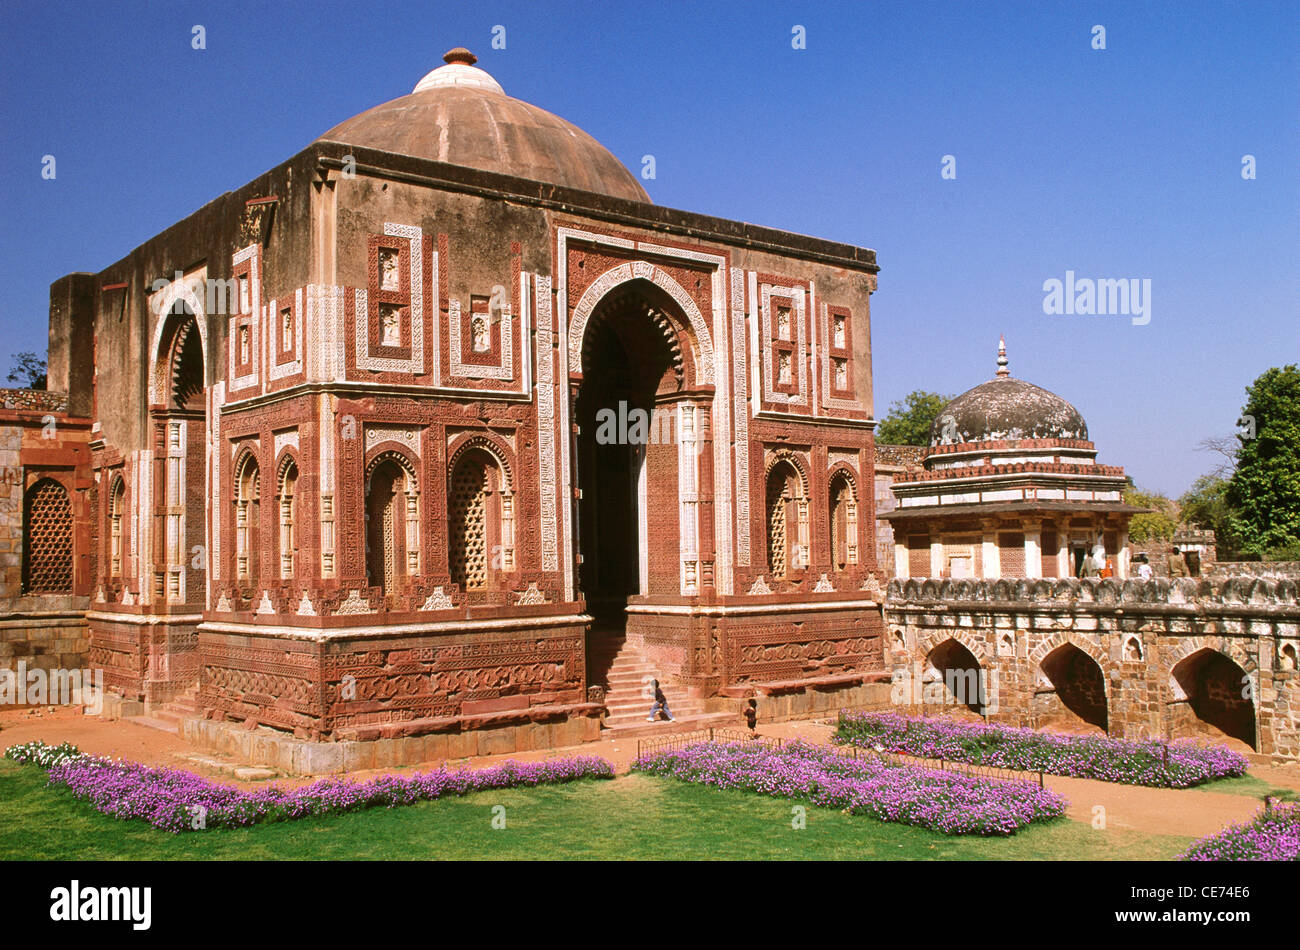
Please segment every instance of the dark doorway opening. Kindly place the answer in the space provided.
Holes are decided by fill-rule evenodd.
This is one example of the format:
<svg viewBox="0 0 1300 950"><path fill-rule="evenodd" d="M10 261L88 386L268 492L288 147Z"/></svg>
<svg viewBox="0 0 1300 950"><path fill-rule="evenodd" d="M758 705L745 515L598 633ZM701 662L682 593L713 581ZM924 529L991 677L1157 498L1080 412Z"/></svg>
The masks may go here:
<svg viewBox="0 0 1300 950"><path fill-rule="evenodd" d="M1080 545L1073 545L1070 550L1070 559L1072 576L1077 577L1081 577L1083 573L1083 564L1088 552L1087 547Z"/></svg>
<svg viewBox="0 0 1300 950"><path fill-rule="evenodd" d="M578 582L587 607L594 620L589 646L589 682L601 683L607 659L621 645L626 628L626 609L629 599L637 594L677 591L677 443L673 407L685 383L677 306L667 294L648 281L638 280L622 285L598 303L585 329L582 352L582 379L574 398L576 438Z"/></svg>

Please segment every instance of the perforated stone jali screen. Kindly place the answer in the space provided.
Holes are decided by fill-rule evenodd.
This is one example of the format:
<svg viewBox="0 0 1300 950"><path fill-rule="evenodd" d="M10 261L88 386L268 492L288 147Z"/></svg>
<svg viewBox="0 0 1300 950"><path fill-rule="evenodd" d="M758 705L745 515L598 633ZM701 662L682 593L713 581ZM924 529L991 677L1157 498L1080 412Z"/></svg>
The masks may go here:
<svg viewBox="0 0 1300 950"><path fill-rule="evenodd" d="M25 517L25 565L24 588L28 593L65 593L72 591L73 553L73 532L71 504L67 493L63 486L49 479L44 479L32 485L27 494Z"/></svg>

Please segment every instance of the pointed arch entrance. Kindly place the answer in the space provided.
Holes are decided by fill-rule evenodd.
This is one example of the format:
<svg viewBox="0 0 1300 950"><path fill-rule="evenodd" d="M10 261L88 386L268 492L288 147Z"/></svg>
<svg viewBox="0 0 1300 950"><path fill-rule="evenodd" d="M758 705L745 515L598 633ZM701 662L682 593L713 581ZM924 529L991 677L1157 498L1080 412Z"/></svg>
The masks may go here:
<svg viewBox="0 0 1300 950"><path fill-rule="evenodd" d="M190 566L195 556L207 550L206 529L207 467L205 463L206 417L206 355L201 300L193 290L175 286L167 293L164 314L157 327L150 382L150 418L154 431L154 443L162 448L154 453L153 494L142 556L144 563L153 565L153 577L143 579L152 589L139 591L143 599L157 603L198 605L204 601L206 571L194 572ZM190 487L197 481L205 486L201 492Z"/></svg>
<svg viewBox="0 0 1300 950"><path fill-rule="evenodd" d="M975 655L965 645L950 637L934 647L926 658L926 668L923 675L927 705L932 694L940 695L944 706L964 706L971 712L983 715L987 704L984 671Z"/></svg>
<svg viewBox="0 0 1300 950"><path fill-rule="evenodd" d="M682 484L698 487L698 464L693 441L710 406L708 396L697 391L691 322L671 294L649 279L635 278L615 286L600 299L581 323L581 375L571 390L577 434L573 448L577 490L575 536L579 588L589 609L601 624L621 624L629 598L639 595L680 595L701 583L684 565L685 551L698 541L698 512L683 502Z"/></svg>
<svg viewBox="0 0 1300 950"><path fill-rule="evenodd" d="M1042 659L1040 669L1052 687L1057 701L1040 722L1049 722L1054 719L1067 726L1082 724L1108 731L1108 715L1105 679L1101 668L1095 659L1073 644L1065 642Z"/></svg>
<svg viewBox="0 0 1300 950"><path fill-rule="evenodd" d="M1253 749L1257 748L1256 713L1250 679L1243 668L1222 652L1206 647L1191 654L1176 664L1171 671L1171 690L1176 701L1184 700L1188 714L1182 717L1184 729L1214 736L1227 736L1245 743Z"/></svg>

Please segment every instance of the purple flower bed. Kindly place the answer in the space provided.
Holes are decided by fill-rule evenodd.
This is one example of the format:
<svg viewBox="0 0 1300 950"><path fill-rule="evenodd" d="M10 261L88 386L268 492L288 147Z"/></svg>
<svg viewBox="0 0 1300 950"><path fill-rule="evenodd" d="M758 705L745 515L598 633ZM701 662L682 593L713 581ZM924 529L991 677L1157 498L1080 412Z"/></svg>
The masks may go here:
<svg viewBox="0 0 1300 950"><path fill-rule="evenodd" d="M1300 803L1274 805L1270 811L1262 811L1252 822L1229 826L1216 834L1197 840L1179 859L1192 861L1300 861Z"/></svg>
<svg viewBox="0 0 1300 950"><path fill-rule="evenodd" d="M641 757L634 763L633 770L726 789L741 789L769 796L806 801L816 805L869 815L882 821L914 825L947 834L1008 835L1030 824L1063 816L1067 803L1058 795L1031 782L994 780L914 766L891 766L877 760L854 760L833 750L797 743L771 750L760 743L703 743Z"/></svg>
<svg viewBox="0 0 1300 950"><path fill-rule="evenodd" d="M1185 788L1220 778L1244 775L1249 765L1245 757L1224 747L1207 747L1188 742L1131 741L1100 736L1072 736L1039 732L1032 729L943 719L926 719L890 713L843 712L833 741L924 758L942 759L1013 770L1040 771L1052 774L1155 787Z"/></svg>
<svg viewBox="0 0 1300 950"><path fill-rule="evenodd" d="M67 759L48 768L50 785L66 787L80 800L87 801L101 813L120 819L142 819L157 828L174 832L248 825L333 814L380 806L393 807L485 790L565 783L588 778L614 778L612 764L598 757L580 756L531 763L509 762L476 771L439 769L407 775L387 775L364 781L333 777L288 790L273 786L251 791L212 782L192 773L129 762L86 757Z"/></svg>

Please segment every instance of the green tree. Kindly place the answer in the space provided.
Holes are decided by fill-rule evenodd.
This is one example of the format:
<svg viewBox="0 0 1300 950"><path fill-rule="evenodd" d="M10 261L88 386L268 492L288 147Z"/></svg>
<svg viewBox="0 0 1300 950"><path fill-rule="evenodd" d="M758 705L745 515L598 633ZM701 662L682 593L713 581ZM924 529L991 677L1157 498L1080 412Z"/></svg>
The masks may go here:
<svg viewBox="0 0 1300 950"><path fill-rule="evenodd" d="M1236 468L1224 495L1230 511L1229 524L1244 550L1269 558L1288 557L1300 548L1300 371L1294 363L1280 368L1269 368L1246 389L1247 401L1241 416Z"/></svg>
<svg viewBox="0 0 1300 950"><path fill-rule="evenodd" d="M916 389L902 400L892 403L888 413L878 426L876 433L876 441L885 444L925 446L929 444L930 431L934 421L940 412L954 397Z"/></svg>
<svg viewBox="0 0 1300 950"><path fill-rule="evenodd" d="M47 381L47 369L46 360L37 356L34 352L24 352L12 355L13 365L6 379L11 383L21 383L26 388L42 390L46 389Z"/></svg>
<svg viewBox="0 0 1300 950"><path fill-rule="evenodd" d="M1167 497L1157 492L1148 492L1131 485L1123 494L1125 503L1154 510L1148 513L1135 515L1130 522L1129 533L1130 540L1134 543L1141 544L1151 540L1170 540L1177 526L1173 502Z"/></svg>
<svg viewBox="0 0 1300 950"><path fill-rule="evenodd" d="M1214 530L1218 560L1237 560L1240 548L1232 528L1226 494L1229 483L1228 478L1212 473L1200 477L1178 501L1181 519L1186 525Z"/></svg>

